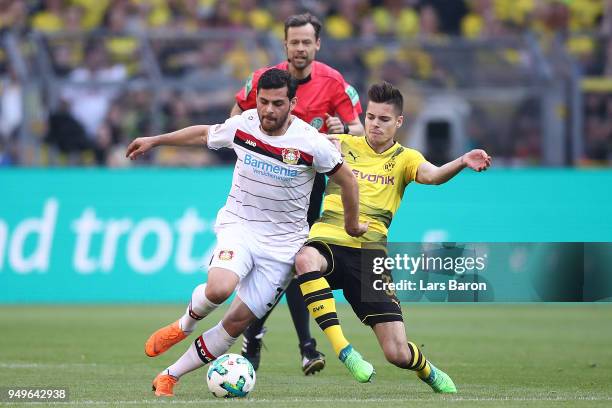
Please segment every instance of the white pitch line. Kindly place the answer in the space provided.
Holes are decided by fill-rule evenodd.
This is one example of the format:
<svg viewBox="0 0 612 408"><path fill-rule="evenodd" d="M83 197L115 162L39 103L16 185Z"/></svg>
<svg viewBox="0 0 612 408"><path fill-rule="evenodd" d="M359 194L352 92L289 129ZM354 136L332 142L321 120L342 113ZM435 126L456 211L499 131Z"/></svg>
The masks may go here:
<svg viewBox="0 0 612 408"><path fill-rule="evenodd" d="M18 369L25 368L63 368L86 367L95 367L100 365L96 363L0 363L0 368Z"/></svg>
<svg viewBox="0 0 612 408"><path fill-rule="evenodd" d="M124 405L147 404L174 404L178 405L197 404L217 404L221 401L218 399L213 400L209 399L201 400L179 400L158 399L154 400L134 400L112 401L104 401L84 400L61 402L46 401L34 402L22 402L18 401L12 402L4 402L10 404L39 404L43 403L57 405L110 405L115 404ZM478 398L480 397L454 397L452 398L442 398L439 402L476 402L481 401L502 402L506 401L511 402L560 401L612 401L612 397L585 397L567 398L563 397L547 398L525 398L503 397L498 398L490 397ZM392 398L388 399L380 398L356 399L312 399L308 398L308 402L321 403L334 403L345 402L364 403L419 402L431 402L431 399L415 398ZM301 398L293 399L250 399L242 400L238 399L230 401L240 402L249 404L292 403L304 403L305 399Z"/></svg>

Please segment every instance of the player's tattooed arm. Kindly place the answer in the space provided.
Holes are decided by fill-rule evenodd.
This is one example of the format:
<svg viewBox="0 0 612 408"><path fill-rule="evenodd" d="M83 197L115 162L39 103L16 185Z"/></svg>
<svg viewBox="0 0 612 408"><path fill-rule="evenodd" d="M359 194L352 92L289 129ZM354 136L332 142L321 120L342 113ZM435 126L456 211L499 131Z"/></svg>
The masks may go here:
<svg viewBox="0 0 612 408"><path fill-rule="evenodd" d="M128 147L125 155L132 160L136 159L153 148L159 146L206 146L207 142L209 125L197 125L188 127L169 133L148 137L139 137L132 141Z"/></svg>
<svg viewBox="0 0 612 408"><path fill-rule="evenodd" d="M341 197L344 209L344 219L345 229L348 234L355 237L361 236L367 231L369 223L359 223L359 191L357 181L349 166L343 162L336 172L330 175L330 181L335 183L341 187Z"/></svg>
<svg viewBox="0 0 612 408"><path fill-rule="evenodd" d="M427 161L420 164L417 171L416 181L421 184L429 184L438 185L446 182L452 178L465 168L470 168L479 172L487 169L491 165L492 159L484 150L478 149L474 149L460 157L439 167L436 166Z"/></svg>

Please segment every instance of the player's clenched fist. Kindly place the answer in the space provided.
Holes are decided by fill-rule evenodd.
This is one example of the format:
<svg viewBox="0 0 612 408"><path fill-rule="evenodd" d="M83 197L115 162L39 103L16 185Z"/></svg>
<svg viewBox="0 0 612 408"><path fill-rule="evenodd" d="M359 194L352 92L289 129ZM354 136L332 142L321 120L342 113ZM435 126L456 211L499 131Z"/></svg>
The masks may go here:
<svg viewBox="0 0 612 408"><path fill-rule="evenodd" d="M484 150L480 149L475 149L463 155L462 160L465 165L470 168L479 172L486 169L491 166L492 158Z"/></svg>
<svg viewBox="0 0 612 408"><path fill-rule="evenodd" d="M340 119L338 117L332 116L327 113L326 114L326 125L328 129L328 133L333 134L338 134L345 133L344 130L344 125Z"/></svg>
<svg viewBox="0 0 612 408"><path fill-rule="evenodd" d="M355 237L357 237L361 236L367 232L369 226L369 222L365 222L367 223L358 223L357 226L345 226L345 229L348 235Z"/></svg>
<svg viewBox="0 0 612 408"><path fill-rule="evenodd" d="M131 142L127 149L126 155L129 159L133 160L137 158L145 153L154 147L155 147L154 137L139 137Z"/></svg>

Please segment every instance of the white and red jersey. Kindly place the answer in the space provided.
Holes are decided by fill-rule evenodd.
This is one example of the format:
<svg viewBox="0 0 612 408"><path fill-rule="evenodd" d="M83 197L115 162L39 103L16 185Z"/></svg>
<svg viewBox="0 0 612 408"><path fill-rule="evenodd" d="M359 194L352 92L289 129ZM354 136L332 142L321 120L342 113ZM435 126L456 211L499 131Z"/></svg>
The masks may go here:
<svg viewBox="0 0 612 408"><path fill-rule="evenodd" d="M256 109L252 109L230 118L225 123L211 126L208 133L208 148L215 149L226 147L234 149L237 159L233 175L232 185L226 204L217 215L216 228L234 224L241 224L257 235L264 242L289 242L304 241L308 234L307 213L315 172L333 174L342 164L341 155L333 145L313 127L295 116L284 135L270 136L261 131L259 118Z"/></svg>

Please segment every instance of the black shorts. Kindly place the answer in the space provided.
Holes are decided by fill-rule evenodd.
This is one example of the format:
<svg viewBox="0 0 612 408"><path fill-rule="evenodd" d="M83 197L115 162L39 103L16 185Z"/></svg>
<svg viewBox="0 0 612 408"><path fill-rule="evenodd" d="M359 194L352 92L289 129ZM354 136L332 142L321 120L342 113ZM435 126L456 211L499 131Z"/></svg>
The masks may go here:
<svg viewBox="0 0 612 408"><path fill-rule="evenodd" d="M366 325L373 326L378 323L397 321L403 321L400 303L393 291L376 290L373 284L375 280L392 281L390 273L385 273L381 276L372 273L371 260L375 257L386 257L384 250L364 249L354 248L329 244L319 241L310 241L305 244L317 249L327 261L328 267L324 275L332 289L342 289L345 297L360 320Z"/></svg>

